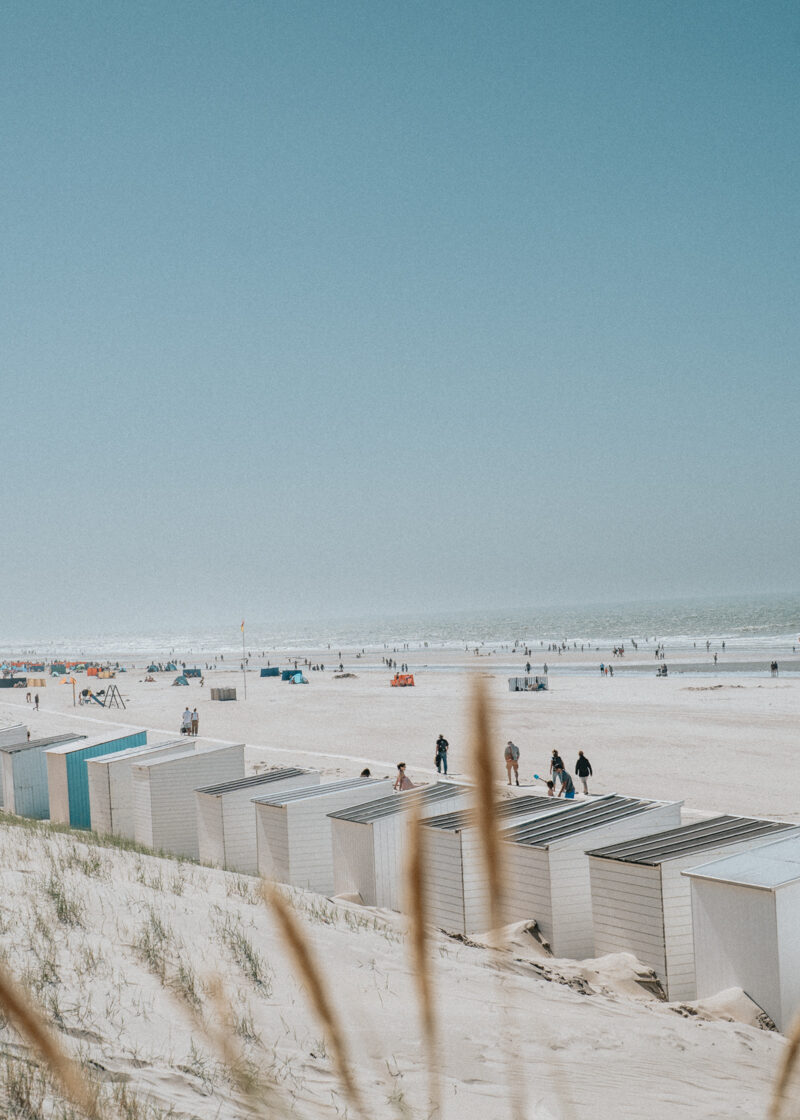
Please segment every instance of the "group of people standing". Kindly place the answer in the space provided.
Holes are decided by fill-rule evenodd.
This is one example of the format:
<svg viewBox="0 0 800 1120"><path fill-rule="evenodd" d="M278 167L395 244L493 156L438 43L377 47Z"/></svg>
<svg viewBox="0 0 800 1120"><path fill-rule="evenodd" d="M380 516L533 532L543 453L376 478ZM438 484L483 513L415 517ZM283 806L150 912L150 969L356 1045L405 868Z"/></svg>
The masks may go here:
<svg viewBox="0 0 800 1120"><path fill-rule="evenodd" d="M199 715L196 708L192 711L187 707L182 715L181 734L197 736L199 727Z"/></svg>

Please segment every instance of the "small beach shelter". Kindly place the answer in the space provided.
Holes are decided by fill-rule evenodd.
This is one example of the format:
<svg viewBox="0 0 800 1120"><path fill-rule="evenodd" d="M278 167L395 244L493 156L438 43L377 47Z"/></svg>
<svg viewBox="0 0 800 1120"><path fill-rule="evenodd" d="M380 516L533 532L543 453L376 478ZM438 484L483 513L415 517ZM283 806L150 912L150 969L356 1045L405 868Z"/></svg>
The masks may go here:
<svg viewBox="0 0 800 1120"><path fill-rule="evenodd" d="M0 727L0 749L6 746L24 742L27 740L27 734L28 730L25 725L17 723ZM4 795L3 784L0 782L0 809L4 804Z"/></svg>
<svg viewBox="0 0 800 1120"><path fill-rule="evenodd" d="M165 667L164 671L169 672L176 672L178 667L174 662L169 662Z"/></svg>
<svg viewBox="0 0 800 1120"><path fill-rule="evenodd" d="M287 790L319 784L319 773L293 767L272 770L195 790L199 853L200 860L213 866L253 875L258 873L256 838L256 813L253 798L259 796L275 796Z"/></svg>
<svg viewBox="0 0 800 1120"><path fill-rule="evenodd" d="M427 904L430 923L438 928L462 934L485 930L488 893L482 859L481 841L478 834L476 813L471 809L462 809L425 820L422 825L423 841L425 847ZM497 802L495 806L496 820L504 823L572 812L581 803L533 795L526 795Z"/></svg>
<svg viewBox="0 0 800 1120"><path fill-rule="evenodd" d="M288 791L275 798L255 798L258 870L260 874L280 882L326 894L333 892L333 870L331 812L385 796L391 791L392 779L352 778Z"/></svg>
<svg viewBox="0 0 800 1120"><path fill-rule="evenodd" d="M140 761L131 768L133 788L134 832L136 841L153 849L197 859L199 854L195 789L244 777L244 743L225 746L213 746L198 750L188 749L171 757Z"/></svg>
<svg viewBox="0 0 800 1120"><path fill-rule="evenodd" d="M173 686L188 686L188 681L185 675L180 675L175 678L173 682Z"/></svg>
<svg viewBox="0 0 800 1120"><path fill-rule="evenodd" d="M31 819L47 819L50 811L45 750L56 745L87 739L84 734L66 733L0 746L0 765L2 769L2 783L4 807L8 812Z"/></svg>
<svg viewBox="0 0 800 1120"><path fill-rule="evenodd" d="M402 907L403 878L406 860L409 813L414 809L422 819L455 811L469 792L468 788L451 782L439 782L432 786L405 791L331 813L334 889L335 894L359 894L364 904L400 911Z"/></svg>
<svg viewBox="0 0 800 1120"><path fill-rule="evenodd" d="M800 1008L800 837L794 835L756 849L690 869L682 873L690 880L697 993L700 999L731 987L740 988L767 1013L780 1031L786 1031Z"/></svg>
<svg viewBox="0 0 800 1120"><path fill-rule="evenodd" d="M89 829L91 824L87 764L87 759L147 744L147 732L142 730L117 734L109 732L77 742L64 744L50 748L45 751L49 797L49 814L51 822L68 824L74 828Z"/></svg>
<svg viewBox="0 0 800 1120"><path fill-rule="evenodd" d="M309 684L308 680L301 672L297 672L292 678L292 683L299 684Z"/></svg>
<svg viewBox="0 0 800 1120"><path fill-rule="evenodd" d="M132 766L142 760L169 757L187 751L186 738L166 741L161 744L140 746L87 760L91 829L101 835L111 835L134 839ZM195 739L195 750L199 741Z"/></svg>
<svg viewBox="0 0 800 1120"><path fill-rule="evenodd" d="M147 672L151 673L160 672L160 667L154 663L152 663L147 667Z"/></svg>
<svg viewBox="0 0 800 1120"><path fill-rule="evenodd" d="M717 816L646 836L589 851L595 955L625 951L632 953L644 964L653 969L670 1001L696 999L690 881L680 872L702 863L764 845L788 833L800 834L796 825L736 816Z"/></svg>
<svg viewBox="0 0 800 1120"><path fill-rule="evenodd" d="M267 667L265 668L261 668L260 673L260 678L269 677L280 677L280 669L277 667Z"/></svg>
<svg viewBox="0 0 800 1120"><path fill-rule="evenodd" d="M574 811L560 817L516 824L502 831L508 885L506 899L506 922L535 919L543 937L549 944L555 956L581 959L594 955L591 892L587 849L660 831L680 823L681 802L660 802L612 794L576 804Z"/></svg>

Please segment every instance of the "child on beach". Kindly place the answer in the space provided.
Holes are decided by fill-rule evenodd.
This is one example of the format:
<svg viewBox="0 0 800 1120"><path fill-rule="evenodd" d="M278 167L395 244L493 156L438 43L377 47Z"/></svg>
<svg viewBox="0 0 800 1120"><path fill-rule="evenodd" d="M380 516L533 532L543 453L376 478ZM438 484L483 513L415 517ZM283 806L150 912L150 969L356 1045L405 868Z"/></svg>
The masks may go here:
<svg viewBox="0 0 800 1120"><path fill-rule="evenodd" d="M414 788L414 783L406 776L406 763L403 762L396 765L398 772L393 788L396 791L403 791L409 789Z"/></svg>

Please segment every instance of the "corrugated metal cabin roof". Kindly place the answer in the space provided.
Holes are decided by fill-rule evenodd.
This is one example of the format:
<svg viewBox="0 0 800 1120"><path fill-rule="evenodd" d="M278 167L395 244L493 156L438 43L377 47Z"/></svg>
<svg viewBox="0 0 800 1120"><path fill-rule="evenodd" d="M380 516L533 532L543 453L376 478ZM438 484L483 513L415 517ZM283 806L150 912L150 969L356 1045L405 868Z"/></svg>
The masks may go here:
<svg viewBox="0 0 800 1120"><path fill-rule="evenodd" d="M643 813L667 803L615 795L610 795L593 803L579 803L570 813L543 820L514 825L503 831L501 839L531 847L547 848L553 843L579 833Z"/></svg>
<svg viewBox="0 0 800 1120"><path fill-rule="evenodd" d="M688 877L746 886L764 890L776 889L800 881L800 836L793 836L749 851L719 859L692 869L685 870L681 873Z"/></svg>
<svg viewBox="0 0 800 1120"><path fill-rule="evenodd" d="M437 783L427 788L412 790L392 794L374 801L332 812L328 815L335 819L342 819L358 823L367 823L403 812L413 805L427 805L456 796L465 791L467 787L452 783Z"/></svg>
<svg viewBox="0 0 800 1120"><path fill-rule="evenodd" d="M185 739L181 739L169 740L162 743L152 744L145 744L134 747L131 747L119 752L112 752L106 755L101 755L86 761L95 762L104 762L111 761L115 762L136 757L142 755L146 757L150 752L173 747L181 746L185 746Z"/></svg>
<svg viewBox="0 0 800 1120"><path fill-rule="evenodd" d="M199 787L195 792L211 795L220 795L227 792L254 787L276 781L312 773L302 768L289 767L254 775L252 775L206 787Z"/></svg>
<svg viewBox="0 0 800 1120"><path fill-rule="evenodd" d="M56 745L68 742L87 739L85 735L77 734L63 734L53 736L45 737L3 747L0 747L0 752L10 754L17 753L36 748L44 748L51 745Z"/></svg>
<svg viewBox="0 0 800 1120"><path fill-rule="evenodd" d="M644 837L590 851L589 855L601 858L652 866L721 846L758 838L798 827L787 823L730 815L722 815L705 820L681 826Z"/></svg>
<svg viewBox="0 0 800 1120"><path fill-rule="evenodd" d="M533 814L561 808L573 808L580 804L572 800L568 801L544 796L528 795L499 801L495 805L495 816L500 820L515 816L529 813ZM447 831L454 831L477 826L477 816L474 809L464 809L423 820L424 825Z"/></svg>
<svg viewBox="0 0 800 1120"><path fill-rule="evenodd" d="M117 732L101 734L93 737L86 738L80 743L70 743L52 748L48 753L56 755L70 754L74 751L102 745L106 743L111 743L137 734L146 733L146 729L121 730Z"/></svg>
<svg viewBox="0 0 800 1120"><path fill-rule="evenodd" d="M297 788L272 797L264 796L251 799L258 804L282 805L289 802L316 797L343 790L359 788L371 784L376 784L383 780L370 778L350 778L331 783Z"/></svg>

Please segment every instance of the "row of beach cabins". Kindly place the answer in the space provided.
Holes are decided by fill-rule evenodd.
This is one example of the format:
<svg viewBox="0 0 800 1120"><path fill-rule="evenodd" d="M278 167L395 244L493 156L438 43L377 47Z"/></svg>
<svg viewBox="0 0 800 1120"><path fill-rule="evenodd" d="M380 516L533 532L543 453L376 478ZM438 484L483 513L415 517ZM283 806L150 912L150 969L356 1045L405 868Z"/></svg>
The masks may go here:
<svg viewBox="0 0 800 1120"><path fill-rule="evenodd" d="M0 793L5 812L133 840L152 849L245 874L259 875L325 895L354 897L366 905L402 912L408 811L413 807L422 821L430 923L450 933L475 934L488 929L488 900L479 833L468 786L448 780L396 794L390 778L351 778L322 783L319 773L294 767L245 775L244 744L219 745L199 739L148 744L145 730L90 737L68 734L30 740L25 726L0 727ZM587 958L626 950L655 972L669 1001L685 1001L740 986L783 1031L800 1004L800 827L791 823L722 814L682 823L682 804L609 794L573 802L526 794L498 801L496 811L505 852L507 922L533 921L556 957Z"/></svg>

